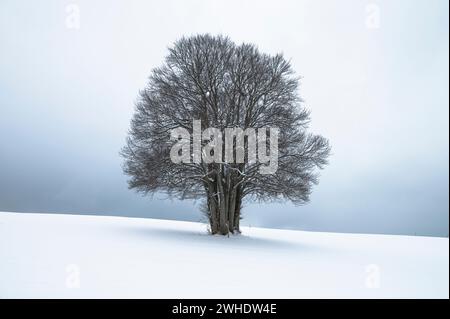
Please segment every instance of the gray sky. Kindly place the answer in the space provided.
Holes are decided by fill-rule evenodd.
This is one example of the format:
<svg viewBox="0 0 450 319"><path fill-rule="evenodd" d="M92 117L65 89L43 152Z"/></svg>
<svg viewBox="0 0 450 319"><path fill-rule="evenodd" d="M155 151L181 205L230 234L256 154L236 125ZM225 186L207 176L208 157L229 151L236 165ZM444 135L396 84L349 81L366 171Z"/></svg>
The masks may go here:
<svg viewBox="0 0 450 319"><path fill-rule="evenodd" d="M311 130L331 139L333 154L308 205L299 207L288 204L248 204L244 209L244 225L326 231L362 232L448 236L449 186L448 114L449 110L449 32L448 1L431 0L257 1L79 1L44 1L2 0L0 6L0 211L63 212L151 217L199 221L203 218L192 202L168 201L162 194L152 198L144 198L128 190L118 154L124 142L138 90L144 86L151 69L162 64L168 46L183 35L199 33L225 34L236 42L253 42L266 53L283 52L302 79L301 94L312 113ZM72 14L78 7L80 14L79 29L73 28Z"/></svg>

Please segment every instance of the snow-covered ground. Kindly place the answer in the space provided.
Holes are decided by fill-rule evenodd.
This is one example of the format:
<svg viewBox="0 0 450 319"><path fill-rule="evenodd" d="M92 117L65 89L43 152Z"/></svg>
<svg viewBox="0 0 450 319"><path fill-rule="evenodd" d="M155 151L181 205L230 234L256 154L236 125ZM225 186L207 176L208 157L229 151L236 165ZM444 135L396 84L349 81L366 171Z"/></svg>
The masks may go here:
<svg viewBox="0 0 450 319"><path fill-rule="evenodd" d="M159 298L343 298L449 298L449 238L323 233L252 228L244 228L242 235L228 238L208 235L204 224L186 222L116 217L37 214L0 213L0 298L23 298L45 297L68 298L90 297Z"/></svg>

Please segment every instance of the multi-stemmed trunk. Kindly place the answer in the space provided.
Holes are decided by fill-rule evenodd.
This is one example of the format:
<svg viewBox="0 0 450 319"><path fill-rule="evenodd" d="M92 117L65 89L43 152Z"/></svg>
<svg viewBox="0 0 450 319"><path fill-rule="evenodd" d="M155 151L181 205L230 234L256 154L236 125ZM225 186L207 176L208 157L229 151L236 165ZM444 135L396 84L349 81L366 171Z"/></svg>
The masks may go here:
<svg viewBox="0 0 450 319"><path fill-rule="evenodd" d="M207 208L211 231L212 234L217 234L226 235L230 233L240 233L239 225L242 202L242 189L236 174L233 170L220 170L219 173L214 174L214 176L206 186L207 198Z"/></svg>

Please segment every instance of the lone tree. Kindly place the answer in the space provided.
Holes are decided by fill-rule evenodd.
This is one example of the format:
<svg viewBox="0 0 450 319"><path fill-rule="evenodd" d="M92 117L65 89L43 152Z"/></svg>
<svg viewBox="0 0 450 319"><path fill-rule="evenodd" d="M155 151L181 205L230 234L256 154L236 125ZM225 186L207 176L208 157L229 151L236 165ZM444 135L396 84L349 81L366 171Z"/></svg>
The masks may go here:
<svg viewBox="0 0 450 319"><path fill-rule="evenodd" d="M304 108L298 93L298 78L294 76L290 63L280 54L272 56L260 52L254 44L235 45L228 37L205 35L183 37L171 47L163 65L151 72L147 86L140 92L126 144L121 153L125 159L124 172L130 176L129 187L145 194L163 192L181 199L204 199L207 216L209 220L211 233L224 235L238 232L243 200L269 201L286 199L298 204L307 203L313 185L318 183L318 174L314 171L327 163L330 147L327 139L306 132L309 119L309 111ZM244 144L238 145L235 139L231 144L236 154L244 149L245 159L243 163L224 162L222 149L204 150L202 155L220 154L213 163L193 161L174 162L171 158L171 149L175 142L171 137L172 130L182 128L191 134L190 142L194 143L193 120L201 120L201 131L211 126L222 131L227 128L258 129L273 127L278 128L278 166L274 174L261 174L262 162L249 161L249 136L244 136ZM205 146L210 141L203 134L200 146ZM224 137L213 136L216 140Z"/></svg>

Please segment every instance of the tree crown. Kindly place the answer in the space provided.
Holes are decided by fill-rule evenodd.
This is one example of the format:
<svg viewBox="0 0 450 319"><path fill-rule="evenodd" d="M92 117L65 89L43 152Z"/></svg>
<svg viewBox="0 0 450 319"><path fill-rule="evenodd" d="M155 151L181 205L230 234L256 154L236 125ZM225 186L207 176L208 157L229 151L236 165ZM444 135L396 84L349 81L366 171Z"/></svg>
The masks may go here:
<svg viewBox="0 0 450 319"><path fill-rule="evenodd" d="M298 94L299 82L293 71L290 63L280 54L272 56L261 52L252 44L235 44L228 37L205 34L181 38L171 47L163 65L152 70L147 86L140 92L126 145L121 152L125 159L124 172L130 176L129 187L144 193L164 192L182 198L193 198L215 196L208 193L210 184L223 183L227 189L239 188L241 196L261 200L287 199L299 204L308 201L312 186L318 182L317 168L322 168L326 163L331 148L325 138L307 132L310 115ZM255 128L275 127L279 129L278 142L278 168L274 174L264 176L258 169L262 163L193 163L173 163L170 158L170 150L174 142L170 140L171 129L182 128L193 133L192 120L201 120L202 129L213 127L222 130L226 128ZM244 148L248 151L246 141Z"/></svg>

